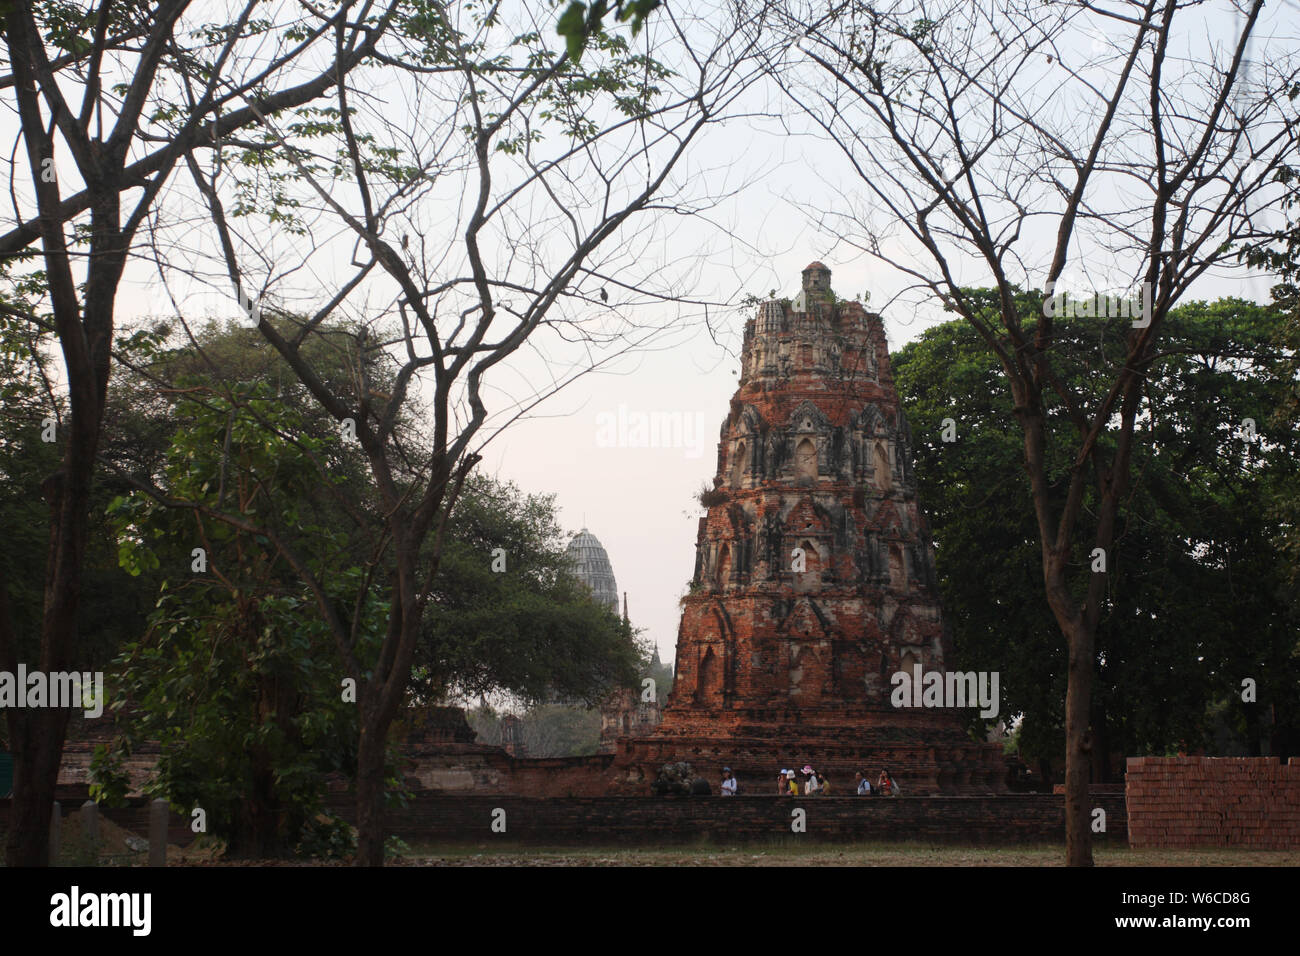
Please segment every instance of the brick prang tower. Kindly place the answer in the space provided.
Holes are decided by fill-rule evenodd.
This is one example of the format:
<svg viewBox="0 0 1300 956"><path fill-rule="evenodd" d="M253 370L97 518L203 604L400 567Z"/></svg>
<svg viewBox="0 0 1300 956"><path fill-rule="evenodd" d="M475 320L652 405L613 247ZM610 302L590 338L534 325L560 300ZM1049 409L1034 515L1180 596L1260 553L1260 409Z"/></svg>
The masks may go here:
<svg viewBox="0 0 1300 956"><path fill-rule="evenodd" d="M826 265L814 261L802 272L802 288L794 300L762 302L744 328L741 381L721 430L713 491L702 497L708 513L700 519L693 581L682 603L674 685L659 729L649 739L624 741L622 764L635 763L652 776L655 762L686 758L704 773L729 765L763 792L778 770L808 762L834 774L844 794L857 768L874 776L887 766L910 793L1002 792L1007 771L999 746L971 741L954 709L892 707L890 676L899 671L943 671L950 651L937 594L933 549L917 500L911 436L895 390L882 320L859 303L836 300Z"/></svg>

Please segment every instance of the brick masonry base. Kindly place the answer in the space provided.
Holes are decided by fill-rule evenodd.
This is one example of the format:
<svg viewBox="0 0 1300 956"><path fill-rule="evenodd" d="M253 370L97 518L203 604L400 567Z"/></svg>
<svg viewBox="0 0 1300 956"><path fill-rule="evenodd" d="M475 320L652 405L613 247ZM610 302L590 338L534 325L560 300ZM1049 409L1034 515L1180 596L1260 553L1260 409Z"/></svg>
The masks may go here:
<svg viewBox="0 0 1300 956"><path fill-rule="evenodd" d="M567 795L562 789L545 797L440 789L418 789L407 807L388 811L388 831L408 841L511 842L541 844L669 844L696 841L749 842L788 837L813 841L923 841L960 844L997 845L1063 841L1064 799L1060 794L1014 794L979 796L906 796L895 798L822 797L793 798L758 794L730 798ZM1235 847L1290 849L1300 847L1300 758L1281 764L1277 758L1129 758L1125 790L1097 787L1089 802L1106 810L1106 838L1140 848ZM588 777L593 770L608 769L613 756L535 761L539 780ZM101 809L105 817L141 835L147 833L147 802L139 798L125 809ZM473 786L477 775L516 776L489 762L446 782ZM86 799L85 784L59 787L65 815ZM347 793L332 792L328 804L346 820L354 820L354 804ZM185 845L191 837L184 818L173 815L168 839ZM807 832L792 834L790 811L797 807L807 810ZM490 826L497 807L506 811L506 833L494 833ZM484 752L473 755L506 764L510 759L487 748L468 748ZM0 829L7 827L11 801L0 799Z"/></svg>
<svg viewBox="0 0 1300 956"><path fill-rule="evenodd" d="M1132 757L1127 760L1126 793L1130 843L1134 848L1245 847L1260 849L1287 849L1300 847L1300 759L1292 758L1283 766L1278 758Z"/></svg>
<svg viewBox="0 0 1300 956"><path fill-rule="evenodd" d="M490 842L542 845L665 845L707 841L717 843L756 843L787 838L819 842L916 842L977 845L1008 845L1063 842L1064 802L1060 795L1024 794L976 797L946 796L885 798L745 796L734 797L532 797L460 794L420 791L404 807L387 811L387 832L409 842L485 843ZM1107 830L1094 839L1123 843L1127 835L1124 797L1117 793L1097 793L1091 801L1106 810ZM104 817L142 837L148 834L148 801L136 798L123 808L100 808ZM348 822L355 822L355 805L351 794L336 791L328 796L329 809ZM167 842L185 846L193 840L188 818L172 813ZM86 795L67 788L60 795L65 816L77 808ZM793 809L806 810L806 833L792 832ZM496 810L505 810L506 833L493 832L491 824ZM7 827L11 800L0 800L0 831Z"/></svg>
<svg viewBox="0 0 1300 956"><path fill-rule="evenodd" d="M985 845L1008 845L1064 841L1064 799L1050 794L1025 794L981 797L787 797L759 795L724 798L719 796L530 798L513 796L447 795L421 793L403 809L388 812L388 831L408 842L423 841L549 845L669 845L699 841L748 843L787 838L817 842L917 842ZM1107 831L1095 838L1123 843L1126 835L1123 795L1107 794L1093 798L1107 812ZM341 793L331 797L331 808L350 821L354 810ZM793 809L806 810L806 833L792 832ZM492 821L504 811L505 833L492 832Z"/></svg>

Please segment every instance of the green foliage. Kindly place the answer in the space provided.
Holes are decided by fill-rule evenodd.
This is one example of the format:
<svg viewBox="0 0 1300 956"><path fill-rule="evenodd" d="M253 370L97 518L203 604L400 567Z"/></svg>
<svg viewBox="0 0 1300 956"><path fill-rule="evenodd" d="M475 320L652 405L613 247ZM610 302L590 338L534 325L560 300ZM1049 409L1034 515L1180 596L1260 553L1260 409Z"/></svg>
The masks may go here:
<svg viewBox="0 0 1300 956"><path fill-rule="evenodd" d="M92 48L92 33L97 17L93 8L88 10L75 3L47 0L41 7L40 21L45 29L44 40L55 48L77 56L85 56Z"/></svg>
<svg viewBox="0 0 1300 956"><path fill-rule="evenodd" d="M518 731L526 756L536 758L591 755L598 752L601 726L600 713L594 709L551 703L530 707L519 716ZM466 717L480 742L492 745L502 744L501 715L487 705L466 712Z"/></svg>
<svg viewBox="0 0 1300 956"><path fill-rule="evenodd" d="M318 813L304 826L300 840L294 848L295 857L317 860L347 860L355 856L357 844L356 828L331 813ZM385 841L385 856L389 859L399 859L412 853L410 847L398 837L390 836Z"/></svg>
<svg viewBox="0 0 1300 956"><path fill-rule="evenodd" d="M428 701L454 697L476 698L504 691L528 703L557 699L594 704L615 686L635 686L644 665L644 655L617 614L593 602L587 589L572 575L554 511L554 496L524 495L513 485L476 475L470 479L452 517L417 655L413 689Z"/></svg>
<svg viewBox="0 0 1300 956"><path fill-rule="evenodd" d="M674 681L674 675L672 665L665 662L652 662L647 675L655 680L656 695L661 704L672 689ZM657 651L654 656L657 658Z"/></svg>
<svg viewBox="0 0 1300 956"><path fill-rule="evenodd" d="M469 0L450 11L446 5L414 0L400 4L392 11L391 32L403 38L404 60L429 72L462 73L482 80L473 91L457 95L454 120L473 149L481 132L490 138L489 148L508 155L521 155L555 131L572 140L597 139L604 128L597 118L609 115L644 120L662 92L660 83L673 74L663 64L648 55L632 52L626 36L605 30L605 22L629 23L634 38L661 0L618 0L612 9L602 0L589 6L575 2L558 17L558 32L569 52L561 54L550 35L537 30L505 36L498 5ZM270 114L269 122L243 130L237 144L217 144L218 161L230 174L234 198L228 209L234 218L256 217L293 235L306 235L309 225L297 187L307 180L351 182L358 176L358 165L372 190L409 194L439 176L416 148L381 143L359 108L314 103ZM185 111L165 102L153 113L153 121L172 131L185 119ZM305 39L307 34L292 25L280 28L288 39ZM447 154L439 158L435 167L456 166Z"/></svg>
<svg viewBox="0 0 1300 956"><path fill-rule="evenodd" d="M404 841L398 837L394 836L388 836L384 842L384 853L386 859L399 859L410 856L412 853L410 846Z"/></svg>
<svg viewBox="0 0 1300 956"><path fill-rule="evenodd" d="M354 761L356 707L342 701L340 682L344 672L336 644L301 577L270 544L269 533L294 542L332 599L360 609L361 657L374 653L387 617L380 594L357 594L365 578L338 518L325 507L319 463L344 454L338 439L311 437L302 412L278 398L268 382L227 384L228 398L205 394L196 378L172 411L176 428L162 466L162 483L170 498L188 507L167 506L142 493L118 497L109 509L117 528L121 565L134 574L161 568L165 578L145 637L126 645L114 666L109 699L121 716L122 738L95 756L97 791L109 800L121 794L120 760L144 740L158 740L162 749L158 772L146 789L181 810L201 805L207 812L210 831L226 839L231 855L281 855L304 839L303 828L320 809L326 772L348 772ZM192 548L206 551L207 571L194 571ZM213 516L226 513L251 526L243 530Z"/></svg>
<svg viewBox="0 0 1300 956"><path fill-rule="evenodd" d="M20 642L19 659L28 659L35 653L35 635L39 635L45 570L30 556L43 553L47 534L48 508L40 492L41 482L59 467L59 444L42 442L43 420L55 413L44 395L42 342L23 321L0 312L0 531L6 546L0 549L0 581L7 592L14 616L13 628Z"/></svg>
<svg viewBox="0 0 1300 956"><path fill-rule="evenodd" d="M579 61L592 37L598 37L604 32L604 17L610 12L609 5L605 0L596 0L590 6L577 0L571 1L557 22L557 33L565 38L568 56L575 61ZM633 36L638 34L649 14L661 5L662 0L615 0L613 14L615 22L630 22Z"/></svg>
<svg viewBox="0 0 1300 956"><path fill-rule="evenodd" d="M624 117L644 118L661 89L654 82L665 80L673 74L666 67L651 57L629 53L629 45L624 37L601 33L592 38L592 46L602 54L598 61L578 70L562 73L544 86L538 97L543 106L537 116L559 126L572 139L589 139L598 136L599 126L590 117L603 96L609 97L614 109Z"/></svg>
<svg viewBox="0 0 1300 956"><path fill-rule="evenodd" d="M304 827L298 843L294 849L295 856L314 859L347 859L355 853L357 840L355 828L332 814L318 813Z"/></svg>
<svg viewBox="0 0 1300 956"><path fill-rule="evenodd" d="M1292 387L1281 396L1266 425L1270 433L1294 432L1300 428L1300 286L1287 282L1275 288L1275 296L1284 310L1284 319L1277 331L1274 341L1287 357L1279 372L1289 378ZM1293 607L1300 608L1300 497L1289 493L1285 487L1279 487L1270 497L1268 512L1276 532L1278 545L1284 555L1287 599ZM1300 268L1294 274L1300 281Z"/></svg>
<svg viewBox="0 0 1300 956"><path fill-rule="evenodd" d="M1260 681L1260 700L1274 703L1279 719L1298 710L1295 611L1278 590L1282 561L1262 501L1300 498L1296 428L1263 427L1290 385L1282 351L1271 337L1279 322L1279 310L1233 299L1214 303L1190 303L1172 312L1162 332L1164 355L1148 374L1146 412L1138 421L1130 492L1107 564L1109 592L1098 635L1093 720L1102 752L1149 753L1204 743L1211 730L1205 710L1212 701L1232 700L1241 740L1252 739L1245 722L1259 719L1238 698L1242 676ZM1024 714L1016 745L1025 760L1054 757L1064 750L1065 647L1043 592L1038 532L1022 467L1024 449L996 359L967 322L951 322L928 331L893 358L894 375L916 440L919 497L931 517L944 608L953 626L959 667L1001 672L1002 714ZM1066 384L1093 402L1109 380L1096 370L1113 366L1122 347L1126 320L1081 319L1057 321L1053 352ZM1049 391L1049 480L1058 505L1072 466L1073 428ZM1091 572L1093 490L1075 544L1073 581L1080 594ZM1031 330L1040 305L1035 295L1023 295L1020 304ZM956 422L956 443L941 441L945 417ZM1264 439L1250 442L1241 424L1252 418ZM971 291L993 308L992 292Z"/></svg>
<svg viewBox="0 0 1300 956"><path fill-rule="evenodd" d="M359 608L363 670L376 651L387 620L387 596L369 572L368 528L358 528L338 500L362 503L371 492L355 445L340 441L336 424L315 406L280 360L251 330L231 325L198 331L204 355L166 347L165 328L136 339L150 373L176 382L168 393L151 392L127 374L118 387L144 397L116 421L108 444L111 455L157 483L170 499L166 504L144 493L119 493L109 509L122 569L156 586L157 604L143 637L124 646L108 688L123 734L95 757L95 793L109 803L126 791L124 759L145 740L159 740L164 755L151 789L180 809L203 806L212 832L226 840L231 856L348 852L348 834L320 815L325 773L353 771L356 705L341 701L339 651L308 587L270 539L287 542L298 552L337 608ZM615 685L633 685L644 668L644 654L618 616L595 604L570 572L550 496L523 495L513 486L472 476L450 525L418 656L414 695L426 701L503 690L526 700L597 700ZM326 328L307 342L323 375L344 395L355 387L356 337L344 329ZM208 570L192 571L194 547L205 548ZM390 388L384 368L371 368L366 381ZM390 798L402 801L400 782L390 770ZM505 571L493 571L495 548L504 549ZM160 427L168 437L156 452Z"/></svg>
<svg viewBox="0 0 1300 956"><path fill-rule="evenodd" d="M0 541L0 585L7 593L19 660L32 664L38 658L45 597L45 555L49 546L49 508L43 484L61 469L67 425L67 408L58 386L61 370L49 354L54 336L20 317L0 311ZM125 636L139 633L153 600L147 586L130 587L114 556L117 546L103 512L108 500L122 488L111 476L101 476L92 484L89 535L83 566L79 632L82 638L80 668L99 669L110 659ZM44 284L43 273L15 275L11 261L0 266L0 301L14 309L33 311ZM0 744L5 740L7 722L0 719Z"/></svg>

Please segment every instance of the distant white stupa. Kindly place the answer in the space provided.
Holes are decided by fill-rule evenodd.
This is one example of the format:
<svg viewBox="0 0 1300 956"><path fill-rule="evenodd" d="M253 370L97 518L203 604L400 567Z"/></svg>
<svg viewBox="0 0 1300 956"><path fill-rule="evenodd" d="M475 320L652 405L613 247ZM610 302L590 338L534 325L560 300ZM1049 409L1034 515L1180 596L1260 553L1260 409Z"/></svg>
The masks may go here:
<svg viewBox="0 0 1300 956"><path fill-rule="evenodd" d="M597 602L607 605L616 614L619 610L618 588L608 555L598 539L584 527L569 543L567 550L575 575L589 588Z"/></svg>

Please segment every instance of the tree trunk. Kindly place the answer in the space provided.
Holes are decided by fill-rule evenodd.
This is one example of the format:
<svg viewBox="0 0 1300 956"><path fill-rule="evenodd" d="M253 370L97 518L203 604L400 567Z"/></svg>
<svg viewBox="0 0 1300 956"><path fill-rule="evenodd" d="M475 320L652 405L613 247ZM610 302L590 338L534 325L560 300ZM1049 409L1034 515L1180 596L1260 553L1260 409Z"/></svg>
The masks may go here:
<svg viewBox="0 0 1300 956"><path fill-rule="evenodd" d="M260 745L251 752L251 783L247 797L236 814L226 856L235 859L273 859L291 857L305 821L296 807L286 805L277 786L274 755L265 747ZM282 681L273 673L262 677L259 682L257 710L259 725L275 725L281 734L293 745L301 742L293 728L292 718L299 710L297 695L291 681ZM266 622L251 605L244 613L248 619L242 631L243 639L251 645Z"/></svg>
<svg viewBox="0 0 1300 956"><path fill-rule="evenodd" d="M262 749L254 759L251 791L235 816L226 856L232 859L276 859L290 856L293 848L292 842L295 835L285 819L286 810L276 792L274 767L270 758Z"/></svg>
<svg viewBox="0 0 1300 956"><path fill-rule="evenodd" d="M1261 738L1261 724L1259 710L1261 706L1257 703L1247 703L1242 706L1245 714L1246 740L1247 751L1250 757L1262 757Z"/></svg>
<svg viewBox="0 0 1300 956"><path fill-rule="evenodd" d="M429 527L416 522L416 531L411 532L407 523L398 519L392 526L397 566L394 579L386 637L377 662L362 689L360 704L360 726L356 791L358 844L355 866L382 866L384 861L385 767L389 729L405 699L423 607L415 598L419 544ZM445 523L439 526L434 557L426 575L431 582L438 568L437 549L441 548ZM448 512L467 471L479 460L475 456L464 466L448 499ZM445 482L448 473L443 469L440 480Z"/></svg>
<svg viewBox="0 0 1300 956"><path fill-rule="evenodd" d="M15 770L12 809L6 849L6 864L11 867L43 867L49 865L49 829L66 728L70 715L68 710L52 708L25 712L18 728L14 728L15 721L10 722Z"/></svg>
<svg viewBox="0 0 1300 956"><path fill-rule="evenodd" d="M388 722L379 728L378 713L363 707L359 742L356 787L357 853L354 863L358 866L382 866L384 861L385 828L384 823L385 798L384 771Z"/></svg>
<svg viewBox="0 0 1300 956"><path fill-rule="evenodd" d="M89 467L83 463L94 457L94 439L87 454L75 454L75 432L61 470L46 480L43 490L51 506L51 528L44 596L43 628L39 669L47 674L68 669L70 653L76 642L81 572L88 530ZM9 721L14 750L14 782L13 811L6 849L6 865L13 867L48 867L48 831L70 710L51 707L11 712Z"/></svg>
<svg viewBox="0 0 1300 956"><path fill-rule="evenodd" d="M1091 771L1092 739L1090 728L1090 702L1093 673L1093 634L1082 619L1075 619L1066 631L1068 646L1068 685L1066 701L1066 730L1065 813L1067 865L1085 867L1093 866L1091 832L1091 810L1088 792Z"/></svg>

